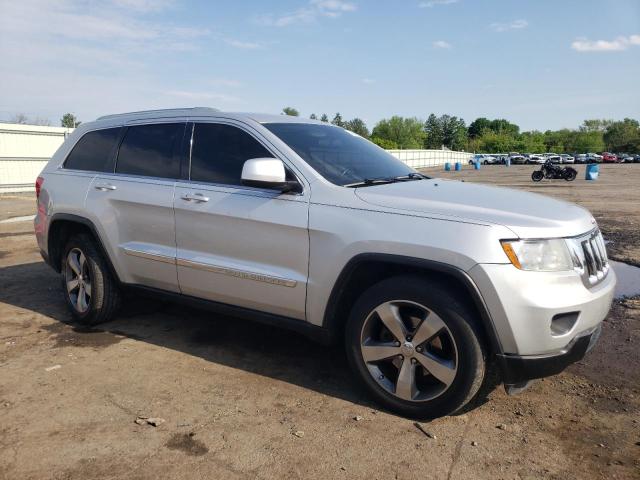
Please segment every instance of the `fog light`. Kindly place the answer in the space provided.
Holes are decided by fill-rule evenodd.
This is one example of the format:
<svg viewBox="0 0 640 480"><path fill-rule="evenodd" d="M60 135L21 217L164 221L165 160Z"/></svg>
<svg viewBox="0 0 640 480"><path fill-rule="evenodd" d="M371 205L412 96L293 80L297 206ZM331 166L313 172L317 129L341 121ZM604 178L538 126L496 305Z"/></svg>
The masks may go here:
<svg viewBox="0 0 640 480"><path fill-rule="evenodd" d="M571 330L577 321L579 316L580 312L569 312L555 315L552 319L550 327L552 335L557 336L565 334Z"/></svg>

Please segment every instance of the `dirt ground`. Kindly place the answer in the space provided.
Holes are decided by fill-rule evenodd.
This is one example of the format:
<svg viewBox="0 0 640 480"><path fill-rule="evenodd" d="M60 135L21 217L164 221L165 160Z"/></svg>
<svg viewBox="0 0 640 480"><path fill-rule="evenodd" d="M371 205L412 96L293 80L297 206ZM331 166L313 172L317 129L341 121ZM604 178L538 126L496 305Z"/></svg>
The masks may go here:
<svg viewBox="0 0 640 480"><path fill-rule="evenodd" d="M590 355L558 376L540 381L518 396L508 397L500 387L491 394L487 402L464 414L421 423L429 438L409 420L380 410L354 384L341 351L318 346L293 333L155 301L131 299L118 319L93 330L72 325L59 288L59 278L39 257L30 221L0 224L0 479L70 479L107 478L146 479L242 478L491 479L535 479L640 478L640 299L617 300L604 324L601 340ZM441 176L513 186L564 198L589 207L599 221L615 257L639 264L640 165L603 166L599 181L587 184L582 173L574 183L545 181L535 185L528 178L533 167L484 167L479 171L446 172L431 170ZM34 213L34 197L0 197L0 219ZM137 417L161 418L165 421L154 427Z"/></svg>

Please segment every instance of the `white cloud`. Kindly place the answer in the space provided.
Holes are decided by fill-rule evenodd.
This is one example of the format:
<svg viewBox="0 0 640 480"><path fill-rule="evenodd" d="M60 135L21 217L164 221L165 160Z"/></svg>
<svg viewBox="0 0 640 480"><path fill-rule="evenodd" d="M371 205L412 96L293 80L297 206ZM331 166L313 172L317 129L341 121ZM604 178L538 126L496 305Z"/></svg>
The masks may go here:
<svg viewBox="0 0 640 480"><path fill-rule="evenodd" d="M449 43L443 40L437 40L432 43L433 48L442 49L451 49L452 47L453 46Z"/></svg>
<svg viewBox="0 0 640 480"><path fill-rule="evenodd" d="M156 12L161 11L173 6L175 0L113 0L114 5L125 9L138 11L139 12Z"/></svg>
<svg viewBox="0 0 640 480"><path fill-rule="evenodd" d="M283 27L299 23L309 23L321 17L337 18L346 12L354 12L357 8L355 4L341 0L310 0L308 5L292 12L280 14L267 14L257 17L257 22L266 26Z"/></svg>
<svg viewBox="0 0 640 480"><path fill-rule="evenodd" d="M374 84L376 82L375 79L367 78L363 78L362 81L365 84L369 84L367 85Z"/></svg>
<svg viewBox="0 0 640 480"><path fill-rule="evenodd" d="M585 38L579 38L572 42L571 47L573 49L580 52L606 52L627 50L631 46L640 46L640 35L631 35L629 36L620 36L613 40L589 40Z"/></svg>
<svg viewBox="0 0 640 480"><path fill-rule="evenodd" d="M428 1L424 1L419 3L418 6L420 8L431 8L435 6L444 5L449 5L453 4L458 3L459 0L432 0Z"/></svg>
<svg viewBox="0 0 640 480"><path fill-rule="evenodd" d="M514 30L523 29L528 27L528 22L522 19L518 19L507 23L491 23L490 28L497 32L502 32L510 30Z"/></svg>
<svg viewBox="0 0 640 480"><path fill-rule="evenodd" d="M110 0L102 2L82 0L22 0L18 2L4 2L0 1L0 56L3 66L0 82L0 90L13 93L2 97L0 108L5 112L33 112L32 116L43 116L56 119L65 111L74 111L86 121L108 112L171 107L196 102L183 94L168 95L162 92L174 90L179 77L179 88L192 94L192 98L218 103L238 101L237 97L224 94L231 81L220 81L215 85L207 78L214 72L204 65L198 73L180 73L177 59L181 60L187 56L175 52L205 51L205 43L219 38L196 21L185 24L159 17L155 12L174 4L157 0ZM207 92L207 97L197 97L192 92ZM134 1L138 5L127 9L125 3Z"/></svg>
<svg viewBox="0 0 640 480"><path fill-rule="evenodd" d="M223 41L234 48L252 50L265 48L262 44L257 42L250 42L242 41L235 39L227 38Z"/></svg>

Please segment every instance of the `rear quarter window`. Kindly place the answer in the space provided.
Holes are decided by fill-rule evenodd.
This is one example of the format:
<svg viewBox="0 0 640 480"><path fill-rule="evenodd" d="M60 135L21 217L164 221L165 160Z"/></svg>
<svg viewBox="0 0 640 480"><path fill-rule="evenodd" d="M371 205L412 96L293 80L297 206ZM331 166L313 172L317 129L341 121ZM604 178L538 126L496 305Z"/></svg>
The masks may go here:
<svg viewBox="0 0 640 480"><path fill-rule="evenodd" d="M114 153L121 128L119 127L92 131L85 134L76 144L67 158L64 164L64 168L69 169L102 172L113 172L114 164Z"/></svg>

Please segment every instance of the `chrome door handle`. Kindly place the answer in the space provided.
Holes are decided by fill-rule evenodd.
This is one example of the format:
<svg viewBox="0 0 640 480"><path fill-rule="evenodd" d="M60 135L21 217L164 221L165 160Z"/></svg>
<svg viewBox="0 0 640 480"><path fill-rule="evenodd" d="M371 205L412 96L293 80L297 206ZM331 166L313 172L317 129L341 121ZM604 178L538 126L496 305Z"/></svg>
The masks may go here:
<svg viewBox="0 0 640 480"><path fill-rule="evenodd" d="M209 197L207 197L200 193L187 193L180 197L184 200L187 201L191 201L199 203L207 202L209 201Z"/></svg>
<svg viewBox="0 0 640 480"><path fill-rule="evenodd" d="M116 190L117 187L114 185L106 183L101 183L103 184L97 184L93 187L97 190L104 191L111 191Z"/></svg>

